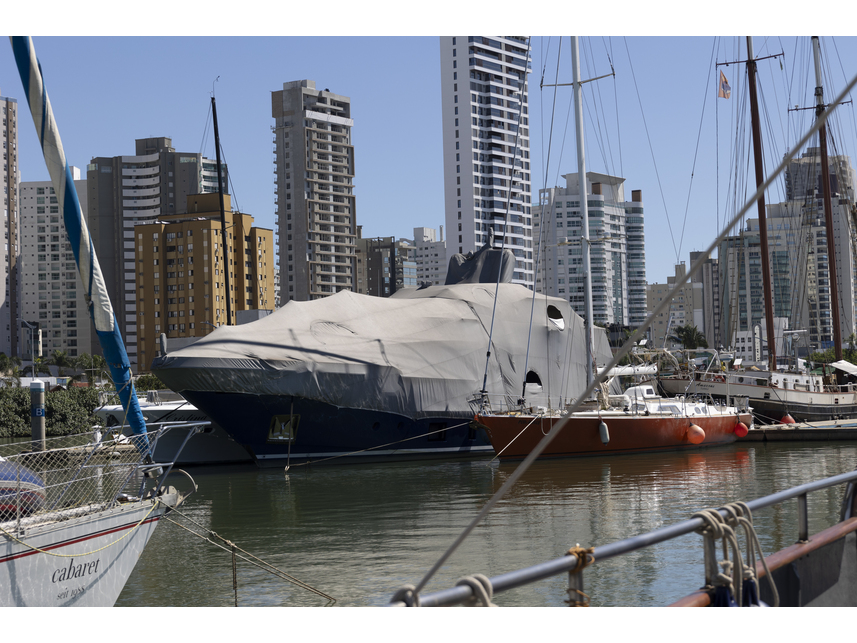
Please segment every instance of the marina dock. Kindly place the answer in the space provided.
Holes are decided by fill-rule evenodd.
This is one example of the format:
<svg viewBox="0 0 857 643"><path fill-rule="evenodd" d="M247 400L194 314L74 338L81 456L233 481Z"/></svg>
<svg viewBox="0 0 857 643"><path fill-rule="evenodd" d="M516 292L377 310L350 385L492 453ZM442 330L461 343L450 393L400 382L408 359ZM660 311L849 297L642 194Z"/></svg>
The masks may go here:
<svg viewBox="0 0 857 643"><path fill-rule="evenodd" d="M741 442L752 441L756 442L775 441L828 441L851 440L857 439L857 420L852 419L848 420L843 419L812 422L806 422L791 424L785 424L767 425L751 429Z"/></svg>

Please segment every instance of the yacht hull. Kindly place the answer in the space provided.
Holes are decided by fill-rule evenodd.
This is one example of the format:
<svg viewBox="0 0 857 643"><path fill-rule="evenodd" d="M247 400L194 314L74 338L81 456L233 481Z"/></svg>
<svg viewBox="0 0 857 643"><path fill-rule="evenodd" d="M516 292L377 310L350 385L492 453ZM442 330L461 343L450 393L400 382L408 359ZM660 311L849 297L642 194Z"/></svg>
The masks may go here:
<svg viewBox="0 0 857 643"><path fill-rule="evenodd" d="M247 450L260 467L270 467L301 463L326 464L363 463L379 460L390 461L433 458L470 458L491 455L493 451L485 433L472 426L472 414L458 414L450 413L415 419L402 415L383 411L338 407L324 402L289 396L212 392L184 391L183 395L197 407L203 409L223 427L233 440Z"/></svg>
<svg viewBox="0 0 857 643"><path fill-rule="evenodd" d="M730 444L736 440L735 428L739 421L750 427L751 415L747 413L687 418L668 415L633 415L620 412L574 414L567 422L539 457L572 457L592 455L615 455L659 451L693 449ZM477 417L477 421L486 426L492 444L500 459L521 459L527 456L554 425L566 418L554 417L539 418L532 415L490 415ZM701 427L705 434L704 441L695 444L691 442L688 431L691 424ZM602 442L599 427L602 421L607 425L610 440L606 445Z"/></svg>

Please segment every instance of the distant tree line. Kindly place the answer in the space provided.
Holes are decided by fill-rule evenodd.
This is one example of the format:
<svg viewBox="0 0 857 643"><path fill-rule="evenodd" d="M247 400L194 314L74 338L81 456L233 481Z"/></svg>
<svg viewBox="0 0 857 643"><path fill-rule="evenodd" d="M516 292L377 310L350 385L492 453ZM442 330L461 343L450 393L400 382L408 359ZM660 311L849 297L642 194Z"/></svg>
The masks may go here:
<svg viewBox="0 0 857 643"><path fill-rule="evenodd" d="M20 359L0 353L0 438L22 438L31 436L30 413L30 390L21 386L21 378L33 373L50 375L49 366L56 366L61 377L71 377L73 381L87 380L91 385L87 387L71 387L67 390L46 391L45 409L46 415L46 434L51 437L86 432L99 422L93 413L99 405L99 394L102 390L115 395L108 395L108 404L118 403L107 364L102 356L83 354L77 358L69 358L64 351L56 351L48 360L37 360L33 368L22 369ZM143 375L136 378L134 384L137 392L167 388L153 375ZM110 384L104 387L96 386L92 383L105 380Z"/></svg>

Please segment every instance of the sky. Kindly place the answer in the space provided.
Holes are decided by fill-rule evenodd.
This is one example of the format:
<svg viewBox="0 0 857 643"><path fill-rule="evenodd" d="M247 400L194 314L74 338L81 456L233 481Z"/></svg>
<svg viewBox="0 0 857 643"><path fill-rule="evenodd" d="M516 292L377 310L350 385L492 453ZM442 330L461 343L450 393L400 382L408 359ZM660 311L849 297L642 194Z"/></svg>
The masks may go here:
<svg viewBox="0 0 857 643"><path fill-rule="evenodd" d="M288 81L306 79L350 98L354 123L356 216L364 237L385 236L412 238L414 227L444 226L439 44L437 35L271 36L134 35L135 25L101 29L97 33L129 33L116 36L63 36L82 30L36 21L44 35L33 36L68 161L84 172L92 157L134 155L134 139L167 135L177 151L215 155L209 111L214 90L223 155L229 166L233 205L254 216L257 225L274 228L274 177L271 93ZM631 190L642 190L646 221L647 279L663 283L677 261L689 262L688 252L707 248L746 189L748 142L745 65L715 68L714 62L746 60L745 37L635 35L632 15L623 35L581 37L581 76L585 79L615 71L615 75L584 85L586 168L625 177L627 200ZM534 203L539 189L565 183L561 175L577 171L571 89L543 86L571 81L570 38L533 36L532 71L529 80L531 171ZM796 137L795 128L809 128L811 111L787 113L786 105L811 106L813 89L807 37L753 37L756 57L783 52L784 57L759 62L766 127L768 167L773 167ZM19 163L23 182L48 178L9 44L0 45L0 95L19 100ZM821 38L832 85L825 96L832 97L857 70L857 37ZM855 137L853 105L847 105L842 114L844 150ZM416 30L378 27L363 14L360 28L347 31L383 34ZM716 98L717 76L722 68L733 90L730 100ZM449 32L449 24L426 18L430 34ZM246 16L235 23L235 33L248 33ZM24 15L15 26L31 25ZM290 12L277 17L288 23Z"/></svg>

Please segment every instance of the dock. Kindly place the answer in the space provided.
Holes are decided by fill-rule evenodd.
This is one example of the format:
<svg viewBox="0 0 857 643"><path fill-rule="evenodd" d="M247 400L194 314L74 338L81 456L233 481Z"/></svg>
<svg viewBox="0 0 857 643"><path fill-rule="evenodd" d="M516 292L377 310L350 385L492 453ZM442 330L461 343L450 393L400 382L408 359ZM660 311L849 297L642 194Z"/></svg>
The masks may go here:
<svg viewBox="0 0 857 643"><path fill-rule="evenodd" d="M757 426L749 431L746 437L739 439L739 442L752 441L756 442L775 441L840 441L857 439L857 419L843 419L812 422L804 422L792 424L781 424Z"/></svg>

